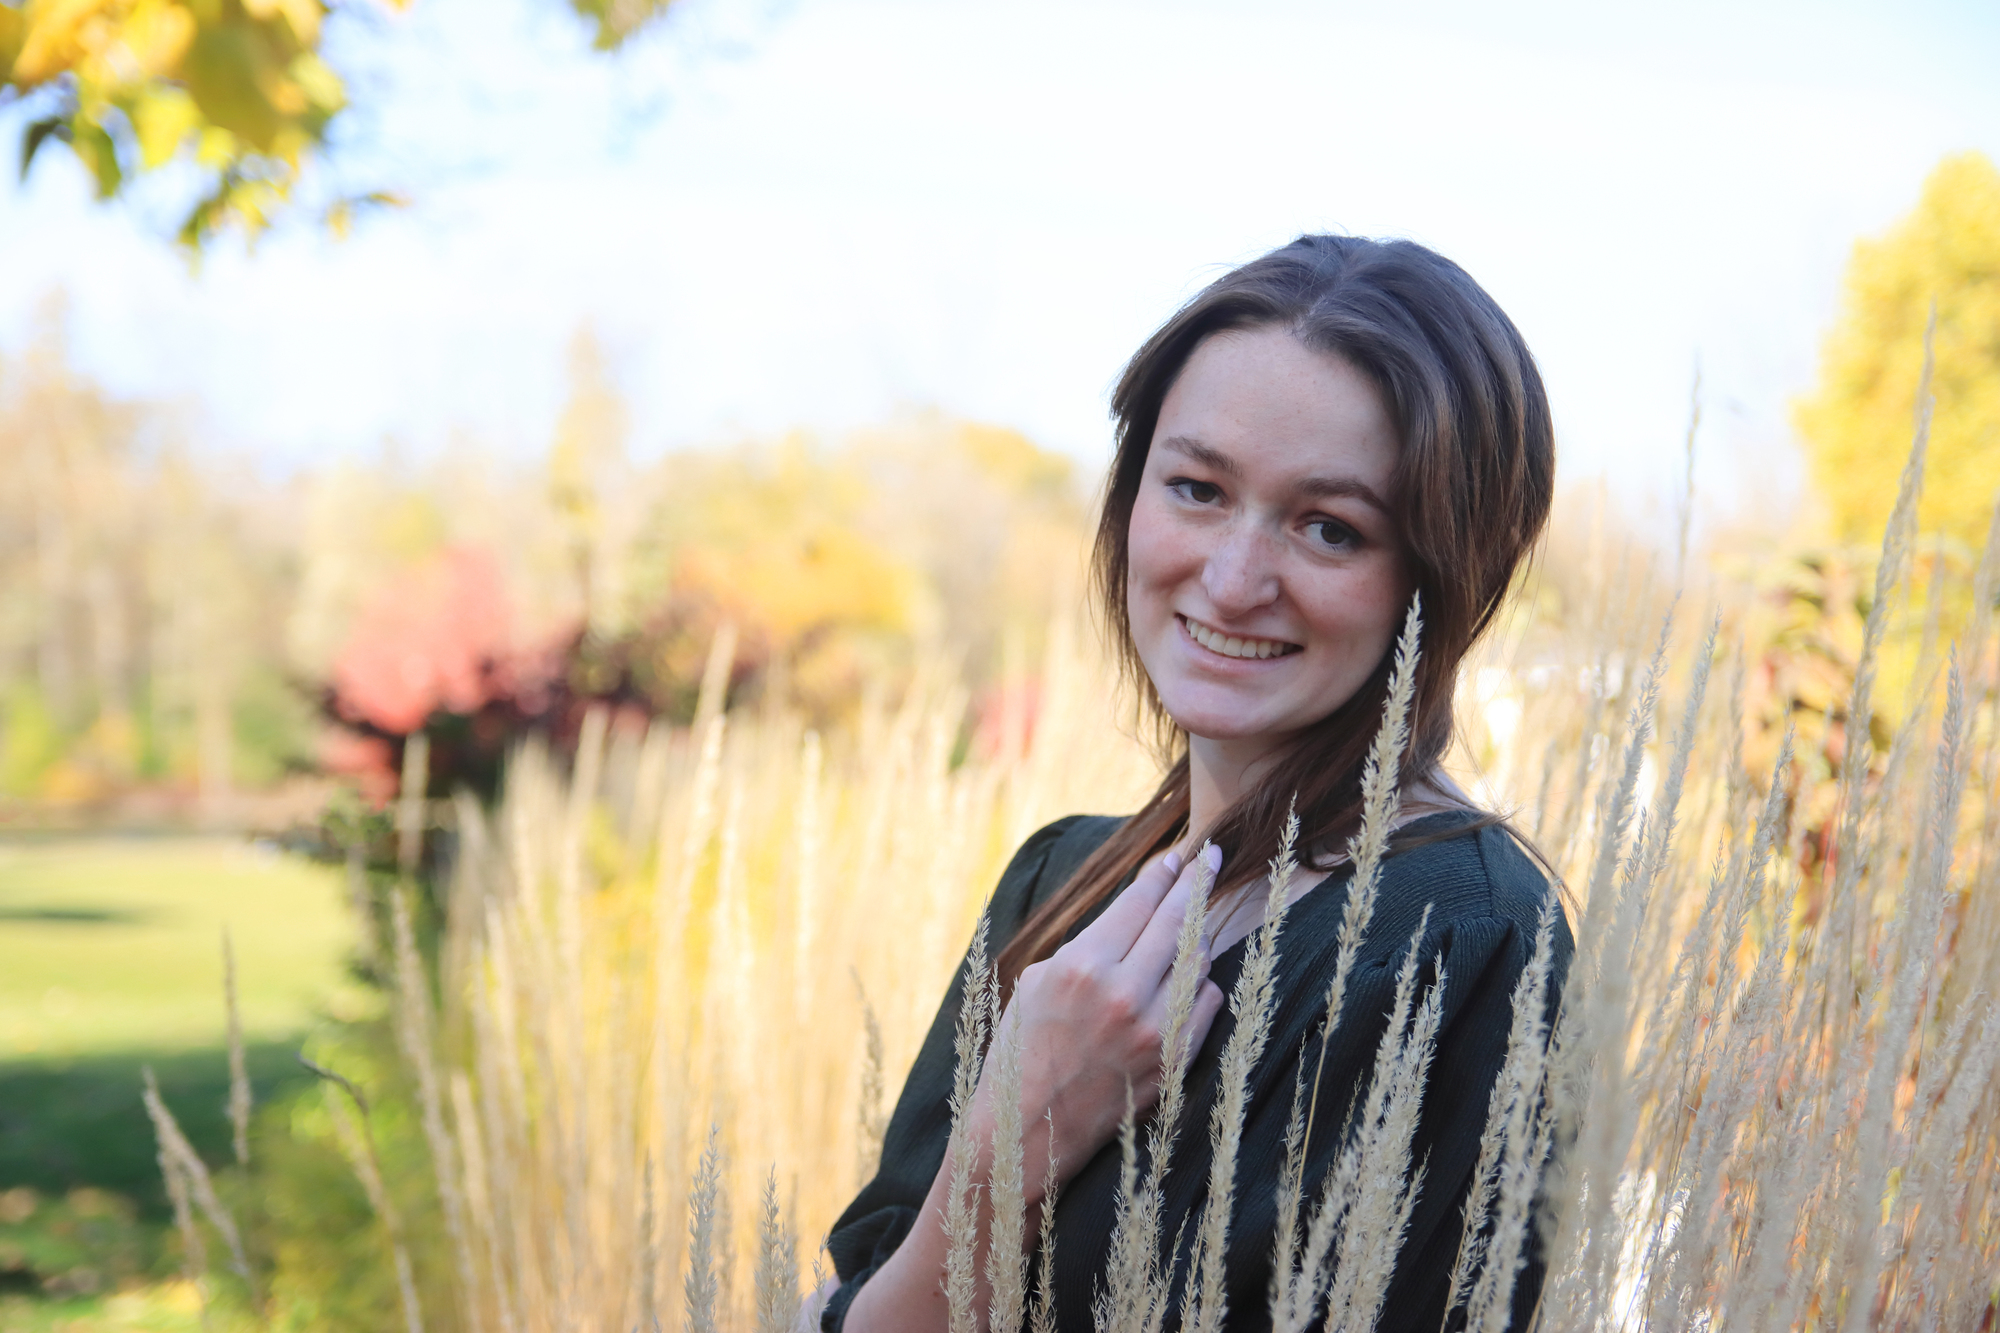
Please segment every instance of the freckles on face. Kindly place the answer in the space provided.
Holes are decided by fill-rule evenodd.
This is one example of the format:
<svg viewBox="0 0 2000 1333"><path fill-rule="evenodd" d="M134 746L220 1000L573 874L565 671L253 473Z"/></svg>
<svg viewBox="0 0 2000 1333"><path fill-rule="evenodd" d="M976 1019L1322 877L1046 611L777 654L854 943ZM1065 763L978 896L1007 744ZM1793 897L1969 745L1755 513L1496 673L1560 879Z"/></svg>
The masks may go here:
<svg viewBox="0 0 2000 1333"><path fill-rule="evenodd" d="M1274 747L1339 708L1366 681L1392 642L1410 592L1403 540L1394 517L1392 489L1399 448L1394 422L1373 383L1344 359L1309 349L1283 329L1261 329L1212 335L1195 349L1162 404L1129 524L1127 594L1130 629L1141 660L1168 713L1192 736L1251 748Z"/></svg>

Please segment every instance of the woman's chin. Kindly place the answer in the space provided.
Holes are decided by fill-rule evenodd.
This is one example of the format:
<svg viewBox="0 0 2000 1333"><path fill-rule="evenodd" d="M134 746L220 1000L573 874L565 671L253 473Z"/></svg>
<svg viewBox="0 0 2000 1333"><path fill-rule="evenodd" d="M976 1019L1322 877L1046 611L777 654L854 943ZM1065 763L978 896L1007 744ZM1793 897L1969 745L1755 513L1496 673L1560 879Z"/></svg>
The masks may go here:
<svg viewBox="0 0 2000 1333"><path fill-rule="evenodd" d="M1176 723L1191 739L1217 746L1235 747L1260 745L1275 746L1282 743L1283 734L1272 728L1266 720L1222 713L1191 710L1184 714L1173 714Z"/></svg>

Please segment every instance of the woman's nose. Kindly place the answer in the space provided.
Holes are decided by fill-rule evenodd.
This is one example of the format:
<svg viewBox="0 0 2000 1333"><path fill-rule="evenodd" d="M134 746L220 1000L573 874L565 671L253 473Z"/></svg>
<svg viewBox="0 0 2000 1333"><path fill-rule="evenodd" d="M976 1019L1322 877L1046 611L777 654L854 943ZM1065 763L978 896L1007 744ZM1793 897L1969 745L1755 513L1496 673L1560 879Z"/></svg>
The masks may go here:
<svg viewBox="0 0 2000 1333"><path fill-rule="evenodd" d="M1217 611L1230 615L1250 611L1274 601L1279 592L1278 555L1268 534L1252 524L1232 525L1209 554L1204 564L1202 578L1204 592Z"/></svg>

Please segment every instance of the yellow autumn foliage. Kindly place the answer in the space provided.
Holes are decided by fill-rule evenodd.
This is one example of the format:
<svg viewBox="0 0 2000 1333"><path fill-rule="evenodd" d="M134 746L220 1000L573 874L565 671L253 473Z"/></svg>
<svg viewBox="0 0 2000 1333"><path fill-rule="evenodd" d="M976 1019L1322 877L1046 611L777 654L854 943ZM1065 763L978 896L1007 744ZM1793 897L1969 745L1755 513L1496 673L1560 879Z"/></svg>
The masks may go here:
<svg viewBox="0 0 2000 1333"><path fill-rule="evenodd" d="M0 4L0 90L33 100L20 152L23 171L48 142L66 144L93 176L100 199L118 196L134 178L185 156L208 173L208 188L182 221L179 240L197 249L227 225L255 235L287 205L307 161L326 146L329 124L347 106L347 88L320 54L323 24L331 12L324 0L27 0L19 5ZM569 0L572 11L595 26L597 47L610 50L665 10L672 0ZM328 227L342 231L357 206L396 202L392 194L374 190L334 201L323 218Z"/></svg>
<svg viewBox="0 0 2000 1333"><path fill-rule="evenodd" d="M1916 208L1883 236L1858 242L1849 266L1841 314L1824 342L1818 385L1795 410L1815 484L1827 503L1841 540L1864 543L1881 530L1895 501L1898 475L1910 441L1930 310L1936 308L1934 400L1927 482L1919 510L1919 530L1944 536L1971 552L1981 547L2000 485L2000 169L1982 153L1970 152L1944 159L1926 182Z"/></svg>

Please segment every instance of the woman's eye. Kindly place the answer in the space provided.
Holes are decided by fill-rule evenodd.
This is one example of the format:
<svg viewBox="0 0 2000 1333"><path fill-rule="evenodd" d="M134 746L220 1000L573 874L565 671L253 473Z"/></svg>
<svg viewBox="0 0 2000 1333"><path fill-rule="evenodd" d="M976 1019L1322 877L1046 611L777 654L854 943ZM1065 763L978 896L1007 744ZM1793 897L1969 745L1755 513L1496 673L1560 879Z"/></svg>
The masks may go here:
<svg viewBox="0 0 2000 1333"><path fill-rule="evenodd" d="M1177 478L1169 483L1169 488L1179 493L1182 497L1195 503L1204 505L1212 503L1221 496L1220 487L1208 482L1185 478Z"/></svg>
<svg viewBox="0 0 2000 1333"><path fill-rule="evenodd" d="M1359 544L1359 535L1349 526L1336 520L1322 518L1310 521L1306 527L1317 542L1326 547L1340 549L1349 548Z"/></svg>

